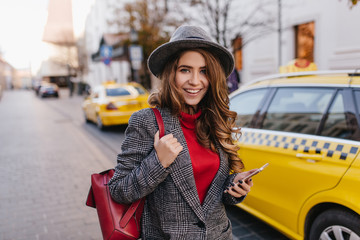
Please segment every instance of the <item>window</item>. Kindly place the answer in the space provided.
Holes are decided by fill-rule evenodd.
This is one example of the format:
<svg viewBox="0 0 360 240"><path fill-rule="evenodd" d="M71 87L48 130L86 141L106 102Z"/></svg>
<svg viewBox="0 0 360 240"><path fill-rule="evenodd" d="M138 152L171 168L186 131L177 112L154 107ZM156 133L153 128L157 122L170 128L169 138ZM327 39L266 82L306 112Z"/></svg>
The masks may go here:
<svg viewBox="0 0 360 240"><path fill-rule="evenodd" d="M267 91L267 89L257 89L241 93L231 98L230 103L230 109L238 113L238 117L236 121L236 124L241 127L246 127L250 125L251 120L258 109Z"/></svg>
<svg viewBox="0 0 360 240"><path fill-rule="evenodd" d="M358 91L354 91L355 97L355 105L356 105L359 116L360 116L360 90Z"/></svg>
<svg viewBox="0 0 360 240"><path fill-rule="evenodd" d="M242 70L242 42L243 42L241 37L237 36L233 41L233 45L235 61L235 69L238 70Z"/></svg>
<svg viewBox="0 0 360 240"><path fill-rule="evenodd" d="M315 28L315 23L313 22L308 22L310 23L306 23L295 26L295 41L296 49L295 54L296 58L306 59L310 62L314 62L314 50Z"/></svg>
<svg viewBox="0 0 360 240"><path fill-rule="evenodd" d="M109 96L126 96L131 95L129 91L124 88L110 88L106 89L106 95Z"/></svg>
<svg viewBox="0 0 360 240"><path fill-rule="evenodd" d="M359 140L359 132L357 121L355 115L345 110L345 104L344 102L346 98L344 96L345 92L341 90L337 94L329 110L325 124L323 129L320 135L326 136L345 139L350 139ZM355 99L357 97L355 92Z"/></svg>
<svg viewBox="0 0 360 240"><path fill-rule="evenodd" d="M145 92L142 88L138 87L134 87L140 95L146 94L145 93Z"/></svg>
<svg viewBox="0 0 360 240"><path fill-rule="evenodd" d="M327 119L325 123L324 128L321 135L333 137L345 138L344 137L349 134L347 133L346 120L344 109L344 102L342 93L340 92L336 97L328 113Z"/></svg>
<svg viewBox="0 0 360 240"><path fill-rule="evenodd" d="M324 113L335 91L336 90L323 88L302 88L282 88L278 89L269 107L263 123L263 129L310 134L315 134Z"/></svg>

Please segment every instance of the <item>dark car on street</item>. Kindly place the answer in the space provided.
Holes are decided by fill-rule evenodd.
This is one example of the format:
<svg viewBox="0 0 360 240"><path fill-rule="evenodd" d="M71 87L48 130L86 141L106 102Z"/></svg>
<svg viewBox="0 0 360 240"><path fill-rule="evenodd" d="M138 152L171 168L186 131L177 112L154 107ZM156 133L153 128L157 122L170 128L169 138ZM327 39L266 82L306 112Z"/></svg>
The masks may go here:
<svg viewBox="0 0 360 240"><path fill-rule="evenodd" d="M41 98L48 97L54 97L58 98L59 96L59 87L55 84L51 83L48 83L40 85L38 92L38 93Z"/></svg>

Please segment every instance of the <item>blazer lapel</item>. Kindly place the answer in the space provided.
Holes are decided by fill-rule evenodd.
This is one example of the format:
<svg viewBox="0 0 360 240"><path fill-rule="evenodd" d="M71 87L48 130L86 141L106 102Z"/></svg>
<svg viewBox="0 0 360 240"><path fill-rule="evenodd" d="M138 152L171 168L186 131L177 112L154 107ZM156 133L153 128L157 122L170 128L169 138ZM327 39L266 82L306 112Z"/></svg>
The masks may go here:
<svg viewBox="0 0 360 240"><path fill-rule="evenodd" d="M208 212L207 211L216 198L222 198L222 194L224 187L223 185L225 181L229 174L228 159L226 154L221 148L219 144L217 144L217 148L219 153L220 159L220 164L219 169L212 182L206 196L203 204L203 208L204 212Z"/></svg>
<svg viewBox="0 0 360 240"><path fill-rule="evenodd" d="M165 128L165 134L172 133L179 141L183 147L183 149L170 167L171 171L170 175L174 183L187 203L188 203L200 220L205 221L205 219L200 202L198 195L194 177L193 174L193 170L188 148L186 142L185 138L182 132L181 126L177 117L171 116L169 112L163 111L162 112Z"/></svg>

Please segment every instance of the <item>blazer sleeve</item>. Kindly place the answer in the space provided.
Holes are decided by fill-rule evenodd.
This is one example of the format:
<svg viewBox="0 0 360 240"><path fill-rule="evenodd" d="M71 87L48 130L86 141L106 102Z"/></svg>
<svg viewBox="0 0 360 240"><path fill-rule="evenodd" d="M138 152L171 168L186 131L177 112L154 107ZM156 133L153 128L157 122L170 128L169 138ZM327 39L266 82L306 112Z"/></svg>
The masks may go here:
<svg viewBox="0 0 360 240"><path fill-rule="evenodd" d="M240 203L245 199L246 195L239 198L234 197L228 193L223 193L223 202L224 204L233 205ZM231 181L232 183L234 179L237 174L230 174L225 182L223 191L224 189L225 191L226 186L229 186Z"/></svg>
<svg viewBox="0 0 360 240"><path fill-rule="evenodd" d="M163 167L159 161L154 148L154 136L157 130L155 117L151 109L143 109L133 114L130 119L125 134L125 138L121 147L122 152L117 155L117 164L114 175L108 184L109 186L111 196L116 202L128 204L149 194L169 175L170 170Z"/></svg>

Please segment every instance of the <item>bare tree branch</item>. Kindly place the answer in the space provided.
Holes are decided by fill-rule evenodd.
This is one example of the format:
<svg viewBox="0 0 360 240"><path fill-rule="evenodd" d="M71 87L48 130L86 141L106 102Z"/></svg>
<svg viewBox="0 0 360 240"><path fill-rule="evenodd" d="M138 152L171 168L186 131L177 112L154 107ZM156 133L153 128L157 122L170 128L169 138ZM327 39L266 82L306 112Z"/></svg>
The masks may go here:
<svg viewBox="0 0 360 240"><path fill-rule="evenodd" d="M201 22L205 21L204 23L209 29L215 40L226 47L229 47L231 40L238 36L246 37L246 35L253 31L247 39L256 39L252 36L259 32L258 28L265 28L260 32L275 31L273 26L277 19L271 9L277 6L275 0L262 0L252 1L252 5L244 5L247 10L242 11L243 8L237 7L239 8L233 7L233 3L241 4L240 0L236 1L230 0L199 0L197 1L184 1L191 6L196 7L201 14L202 18L197 20Z"/></svg>

